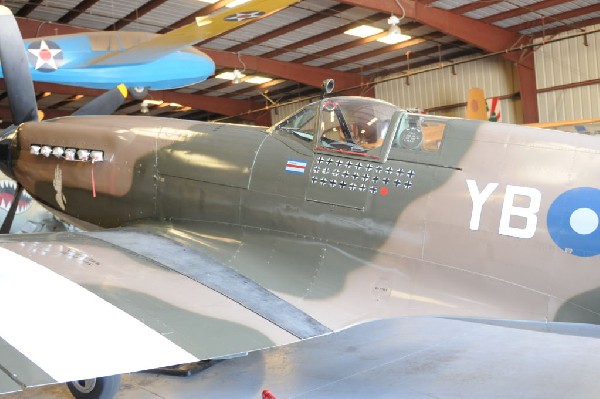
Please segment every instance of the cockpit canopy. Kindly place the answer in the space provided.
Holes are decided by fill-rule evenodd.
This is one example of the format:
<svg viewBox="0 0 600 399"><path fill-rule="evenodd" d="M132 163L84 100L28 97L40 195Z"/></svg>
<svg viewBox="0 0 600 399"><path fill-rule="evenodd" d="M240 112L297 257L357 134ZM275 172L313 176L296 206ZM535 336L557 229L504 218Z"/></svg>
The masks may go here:
<svg viewBox="0 0 600 399"><path fill-rule="evenodd" d="M368 158L384 162L391 147L413 151L436 152L439 148L446 125L436 117L409 113L387 102L363 97L331 97L308 105L293 115L273 127L271 131L278 131L291 134L307 142L311 142L315 152L334 152L345 156Z"/></svg>

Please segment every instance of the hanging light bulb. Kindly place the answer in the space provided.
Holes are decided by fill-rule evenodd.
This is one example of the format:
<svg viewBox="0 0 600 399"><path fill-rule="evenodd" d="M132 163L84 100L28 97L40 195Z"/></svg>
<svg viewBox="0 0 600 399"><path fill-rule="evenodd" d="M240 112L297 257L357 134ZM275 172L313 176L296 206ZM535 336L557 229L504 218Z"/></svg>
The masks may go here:
<svg viewBox="0 0 600 399"><path fill-rule="evenodd" d="M401 30L399 26L400 19L393 14L391 14L387 21L390 26L388 32L388 36L392 37L396 37L401 35Z"/></svg>
<svg viewBox="0 0 600 399"><path fill-rule="evenodd" d="M377 41L392 45L411 39L411 36L403 34L399 25L400 21L404 18L404 9L403 12L403 16L398 17L393 14L391 14L387 21L389 25L388 34L381 38L377 39Z"/></svg>
<svg viewBox="0 0 600 399"><path fill-rule="evenodd" d="M241 80L244 76L240 70L236 69L234 69L233 74L234 75L232 80L233 84L237 84L241 82Z"/></svg>

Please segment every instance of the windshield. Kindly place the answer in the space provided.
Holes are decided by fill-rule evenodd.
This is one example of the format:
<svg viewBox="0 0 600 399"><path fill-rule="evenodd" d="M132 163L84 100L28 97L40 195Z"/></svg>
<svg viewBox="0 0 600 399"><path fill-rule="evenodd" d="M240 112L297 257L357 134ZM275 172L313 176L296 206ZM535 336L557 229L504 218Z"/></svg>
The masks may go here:
<svg viewBox="0 0 600 399"><path fill-rule="evenodd" d="M307 141L312 141L314 136L315 122L315 115L316 117L318 103L313 103L308 105L290 117L284 120L275 126L272 130L279 130L293 135Z"/></svg>
<svg viewBox="0 0 600 399"><path fill-rule="evenodd" d="M321 101L321 113L317 148L324 150L329 150L339 152L364 153L381 147L384 142L392 116L400 108L388 103L372 99L357 97L337 97Z"/></svg>
<svg viewBox="0 0 600 399"><path fill-rule="evenodd" d="M273 127L272 131L290 134L307 142L313 143L315 150L377 157L380 148L384 142L392 116L401 109L389 103L371 98L348 96L350 97L332 97L310 104Z"/></svg>

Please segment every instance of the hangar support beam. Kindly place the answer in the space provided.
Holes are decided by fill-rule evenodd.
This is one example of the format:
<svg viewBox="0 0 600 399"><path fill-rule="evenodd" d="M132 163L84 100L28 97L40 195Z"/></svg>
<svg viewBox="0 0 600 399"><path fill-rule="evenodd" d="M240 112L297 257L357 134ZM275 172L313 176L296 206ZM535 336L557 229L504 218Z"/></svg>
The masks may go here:
<svg viewBox="0 0 600 399"><path fill-rule="evenodd" d="M406 18L422 23L442 32L455 37L465 42L492 53L511 49L531 43L531 38L511 31L448 11L415 1L406 0L380 0L376 2L369 0L338 0L342 3L397 15L401 15L402 11L396 2L399 1L404 9ZM540 122L537 104L537 93L535 83L535 73L532 53L528 50L506 52L503 56L516 64L520 82L521 82L520 91L523 107L524 123L530 123Z"/></svg>
<svg viewBox="0 0 600 399"><path fill-rule="evenodd" d="M368 79L357 74L338 71L331 69L315 67L291 62L286 62L244 54L239 56L237 53L210 49L203 49L201 50L214 60L217 65L233 68L241 68L240 56L247 69L259 71L302 83L314 87L320 87L324 79L332 78L335 79L335 90L337 91L352 88L356 88L345 94L353 94L357 95L362 92L362 86L368 82ZM367 95L373 96L373 93Z"/></svg>
<svg viewBox="0 0 600 399"><path fill-rule="evenodd" d="M174 102L200 110L205 110L223 115L232 116L239 115L245 119L253 121L258 125L270 125L270 114L268 120L257 111L264 108L264 104L252 102L245 100L238 100L222 97L180 93L169 91L154 91L150 93L154 100L161 100L168 103Z"/></svg>

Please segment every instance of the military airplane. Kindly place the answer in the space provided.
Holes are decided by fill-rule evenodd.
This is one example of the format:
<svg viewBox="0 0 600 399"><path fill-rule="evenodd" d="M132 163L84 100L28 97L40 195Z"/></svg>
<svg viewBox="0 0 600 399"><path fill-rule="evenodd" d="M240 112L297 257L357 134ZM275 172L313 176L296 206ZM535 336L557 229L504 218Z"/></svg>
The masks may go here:
<svg viewBox="0 0 600 399"><path fill-rule="evenodd" d="M143 32L92 32L31 38L24 41L31 74L34 81L46 82L100 89L111 89L120 84L125 84L134 98L144 98L150 90L172 89L194 84L205 80L215 72L215 65L211 58L191 45L237 27L266 14L275 12L299 0L262 0L247 3L204 17L197 18L195 22L162 35Z"/></svg>
<svg viewBox="0 0 600 399"><path fill-rule="evenodd" d="M10 392L41 385L66 382L76 398L110 398L117 392L120 374L160 367L233 357L338 331L367 321L405 316L452 316L482 321L525 320L542 329L558 321L565 336L581 334L581 325L597 330L600 319L599 269L600 239L600 142L594 137L521 126L409 113L389 103L369 98L325 96L270 128L146 117L101 115L115 97L95 99L83 114L38 122L32 82L17 26L8 8L0 6L0 52L14 124L0 136L0 168L38 201L88 232L0 236L0 392Z"/></svg>

